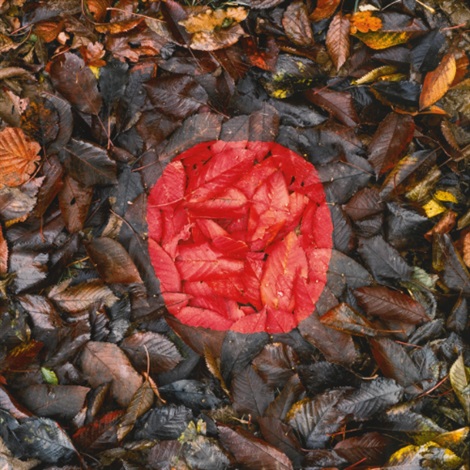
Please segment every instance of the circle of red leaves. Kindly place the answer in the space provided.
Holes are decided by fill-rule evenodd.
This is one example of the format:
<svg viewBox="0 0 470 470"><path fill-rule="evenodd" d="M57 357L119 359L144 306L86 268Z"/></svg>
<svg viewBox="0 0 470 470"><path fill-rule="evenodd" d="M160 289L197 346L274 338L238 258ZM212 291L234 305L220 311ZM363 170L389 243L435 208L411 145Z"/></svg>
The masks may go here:
<svg viewBox="0 0 470 470"><path fill-rule="evenodd" d="M217 330L231 330L243 333L267 332L272 333L289 332L310 315L326 283L328 266L331 254L333 227L323 188L314 166L289 149L272 142L236 142L213 141L199 144L184 152L167 165L161 177L152 189L148 198L149 254L156 275L159 279L162 295L169 312L186 325Z"/></svg>

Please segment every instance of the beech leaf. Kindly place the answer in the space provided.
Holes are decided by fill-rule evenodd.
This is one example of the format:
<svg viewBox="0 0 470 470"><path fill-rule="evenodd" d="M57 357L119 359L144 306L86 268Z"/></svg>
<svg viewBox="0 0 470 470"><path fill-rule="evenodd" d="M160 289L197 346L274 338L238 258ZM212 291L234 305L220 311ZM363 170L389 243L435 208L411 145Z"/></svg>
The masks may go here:
<svg viewBox="0 0 470 470"><path fill-rule="evenodd" d="M328 29L326 40L326 44L328 52L337 70L339 70L346 61L349 56L350 44L350 26L349 19L344 16L339 12L333 18Z"/></svg>
<svg viewBox="0 0 470 470"><path fill-rule="evenodd" d="M455 77L457 69L455 57L453 51L444 56L435 70L427 73L424 82L419 101L419 105L420 109L427 108L443 97L447 92Z"/></svg>

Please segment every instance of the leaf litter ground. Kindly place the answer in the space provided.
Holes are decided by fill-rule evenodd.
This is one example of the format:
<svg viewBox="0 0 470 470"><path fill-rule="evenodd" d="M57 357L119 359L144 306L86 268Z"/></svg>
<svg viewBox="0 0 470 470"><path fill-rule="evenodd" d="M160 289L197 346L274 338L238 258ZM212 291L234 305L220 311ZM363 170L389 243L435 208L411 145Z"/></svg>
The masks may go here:
<svg viewBox="0 0 470 470"><path fill-rule="evenodd" d="M118 0L35 2L5 0L0 5L0 459L6 468L147 468L254 469L327 468L468 469L470 412L469 298L470 294L469 171L470 139L469 10L464 1L386 2L252 0L238 3ZM241 320L264 310L263 321ZM311 290L315 276L322 288ZM291 161L275 156L285 151Z"/></svg>

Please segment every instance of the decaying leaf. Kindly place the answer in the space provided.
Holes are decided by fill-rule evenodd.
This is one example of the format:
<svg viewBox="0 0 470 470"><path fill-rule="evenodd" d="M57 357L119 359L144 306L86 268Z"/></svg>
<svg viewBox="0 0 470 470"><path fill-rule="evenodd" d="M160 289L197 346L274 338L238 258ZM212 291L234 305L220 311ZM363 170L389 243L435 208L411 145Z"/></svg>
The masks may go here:
<svg viewBox="0 0 470 470"><path fill-rule="evenodd" d="M310 46L314 43L313 34L308 16L308 11L306 5L300 1L293 1L287 8L282 19L282 23L285 31L289 39L295 44L304 47Z"/></svg>
<svg viewBox="0 0 470 470"><path fill-rule="evenodd" d="M318 0L315 8L310 17L311 21L320 21L329 18L333 15L340 3L340 0Z"/></svg>
<svg viewBox="0 0 470 470"><path fill-rule="evenodd" d="M8 127L0 131L0 189L6 186L11 187L19 186L28 181L36 168L36 164L40 159L38 153L41 147L38 143L28 139L20 128L14 128Z"/></svg>

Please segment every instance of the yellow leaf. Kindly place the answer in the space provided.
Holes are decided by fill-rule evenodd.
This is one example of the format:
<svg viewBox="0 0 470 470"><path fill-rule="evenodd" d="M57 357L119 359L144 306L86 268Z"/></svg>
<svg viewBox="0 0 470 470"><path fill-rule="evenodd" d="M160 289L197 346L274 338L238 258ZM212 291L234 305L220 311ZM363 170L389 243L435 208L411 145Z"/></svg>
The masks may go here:
<svg viewBox="0 0 470 470"><path fill-rule="evenodd" d="M391 31L372 31L365 33L363 33L359 31L351 34L355 37L359 39L369 47L375 50L379 50L391 47L397 45L405 43L417 33L410 31L393 32Z"/></svg>
<svg viewBox="0 0 470 470"><path fill-rule="evenodd" d="M427 74L424 80L423 86L419 102L420 110L433 104L440 99L446 94L456 75L457 67L455 57L453 53L447 53L444 57L437 68Z"/></svg>
<svg viewBox="0 0 470 470"><path fill-rule="evenodd" d="M458 203L458 201L454 194L448 191L441 190L437 190L434 195L434 196L438 201L445 202Z"/></svg>
<svg viewBox="0 0 470 470"><path fill-rule="evenodd" d="M373 82L386 75L395 73L397 69L395 66L382 66L372 70L358 79L352 81L352 85L361 85Z"/></svg>
<svg viewBox="0 0 470 470"><path fill-rule="evenodd" d="M89 67L96 79L99 79L100 73L100 67L93 66L89 66Z"/></svg>
<svg viewBox="0 0 470 470"><path fill-rule="evenodd" d="M428 218L431 218L444 212L445 212L446 208L433 199L430 200L430 201L423 206L423 208Z"/></svg>

